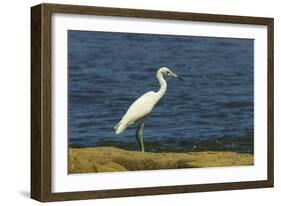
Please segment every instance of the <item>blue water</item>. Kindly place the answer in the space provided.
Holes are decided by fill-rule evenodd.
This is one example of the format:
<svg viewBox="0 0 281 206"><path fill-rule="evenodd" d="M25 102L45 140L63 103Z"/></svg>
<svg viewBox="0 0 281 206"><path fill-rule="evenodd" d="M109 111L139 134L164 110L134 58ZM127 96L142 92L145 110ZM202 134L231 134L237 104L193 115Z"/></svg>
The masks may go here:
<svg viewBox="0 0 281 206"><path fill-rule="evenodd" d="M172 78L166 78L168 86L167 91L160 103L146 120L144 130L144 142L148 151L184 151L221 150L243 152L253 152L253 40L249 39L217 38L185 36L156 35L100 32L68 31L68 134L70 147L107 146L115 146L133 150L138 150L135 138L135 125L130 126L121 136L115 134L113 128L123 115L134 100L146 92L159 90L159 84L156 78L156 72L159 67L165 66L184 78L185 82Z"/></svg>

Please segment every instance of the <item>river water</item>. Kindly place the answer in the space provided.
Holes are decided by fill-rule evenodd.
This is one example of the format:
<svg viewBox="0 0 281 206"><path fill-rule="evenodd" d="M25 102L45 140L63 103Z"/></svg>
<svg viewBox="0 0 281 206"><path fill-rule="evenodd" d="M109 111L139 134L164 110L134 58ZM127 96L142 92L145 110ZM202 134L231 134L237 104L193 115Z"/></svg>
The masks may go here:
<svg viewBox="0 0 281 206"><path fill-rule="evenodd" d="M161 35L76 31L68 31L68 134L70 147L110 146L114 146L132 150L138 150L135 137L135 125L130 126L122 135L116 135L113 128L136 98L149 91L156 91L160 88L156 76L156 72L159 67L165 66L184 78L185 82L172 78L166 78L168 86L165 96L146 120L144 130L144 142L147 151L161 152L202 151L208 150L245 152L253 153L253 76L254 60L253 56L254 42L250 39L243 39Z"/></svg>

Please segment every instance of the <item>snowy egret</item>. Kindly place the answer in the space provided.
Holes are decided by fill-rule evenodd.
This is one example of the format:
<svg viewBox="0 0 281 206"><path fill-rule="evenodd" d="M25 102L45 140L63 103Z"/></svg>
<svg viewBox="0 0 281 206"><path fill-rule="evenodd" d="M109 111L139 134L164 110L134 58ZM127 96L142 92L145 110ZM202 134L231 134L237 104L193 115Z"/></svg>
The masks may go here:
<svg viewBox="0 0 281 206"><path fill-rule="evenodd" d="M181 80L183 80L183 79L166 67L163 67L159 68L156 75L160 85L160 88L158 92L151 91L146 93L138 98L129 108L118 124L114 127L116 135L121 133L130 125L137 123L136 135L136 139L142 152L144 152L143 135L144 121L146 117L150 114L154 107L157 103L163 96L165 93L167 88L167 84L164 78L165 76L169 76L177 78ZM138 136L138 135L140 135L140 140Z"/></svg>

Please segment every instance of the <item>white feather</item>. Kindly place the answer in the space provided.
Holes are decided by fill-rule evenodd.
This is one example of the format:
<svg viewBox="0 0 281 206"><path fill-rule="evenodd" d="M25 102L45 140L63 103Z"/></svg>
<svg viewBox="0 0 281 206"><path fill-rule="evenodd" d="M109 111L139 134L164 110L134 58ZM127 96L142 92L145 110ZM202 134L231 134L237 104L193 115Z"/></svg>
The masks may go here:
<svg viewBox="0 0 281 206"><path fill-rule="evenodd" d="M123 132L129 125L133 124L138 121L143 121L146 116L151 112L155 105L159 100L159 95L156 93L152 91L146 93L137 99L129 108L119 123L114 127L116 131L115 130L116 134L119 134Z"/></svg>
<svg viewBox="0 0 281 206"><path fill-rule="evenodd" d="M172 76L178 78L180 78L178 76L167 68L165 67L161 67L157 72L157 78L160 84L160 88L158 92L151 91L146 93L138 98L129 108L119 123L115 125L114 129L115 129L116 134L119 134L123 132L128 126L137 122L143 122L146 117L150 114L154 107L164 94L165 94L167 86L166 81L165 81L163 76Z"/></svg>

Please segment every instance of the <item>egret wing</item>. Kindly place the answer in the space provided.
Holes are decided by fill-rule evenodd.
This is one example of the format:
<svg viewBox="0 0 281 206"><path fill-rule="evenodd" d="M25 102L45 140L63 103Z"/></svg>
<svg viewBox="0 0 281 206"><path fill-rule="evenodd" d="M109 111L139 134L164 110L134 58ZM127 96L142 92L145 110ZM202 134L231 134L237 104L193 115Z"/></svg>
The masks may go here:
<svg viewBox="0 0 281 206"><path fill-rule="evenodd" d="M142 119L150 113L154 107L154 106L157 102L157 97L156 93L151 91L151 92L146 93L137 99L129 108L123 118L128 124L132 124L137 121Z"/></svg>

